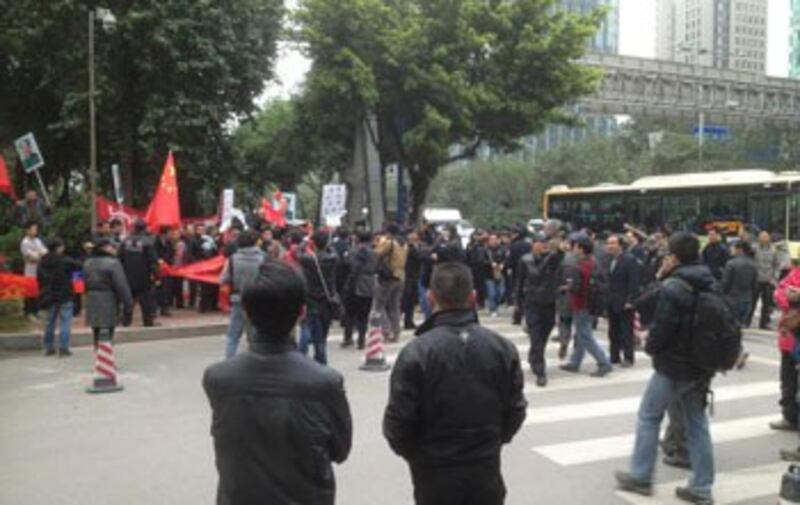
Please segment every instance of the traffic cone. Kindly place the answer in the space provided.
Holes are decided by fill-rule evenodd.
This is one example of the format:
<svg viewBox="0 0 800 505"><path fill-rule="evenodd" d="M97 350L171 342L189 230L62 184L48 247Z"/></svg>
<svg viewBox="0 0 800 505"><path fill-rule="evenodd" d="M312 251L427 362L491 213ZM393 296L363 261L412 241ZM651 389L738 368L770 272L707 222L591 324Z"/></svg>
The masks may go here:
<svg viewBox="0 0 800 505"><path fill-rule="evenodd" d="M117 373L114 356L112 342L107 330L102 330L97 344L97 348L95 354L95 375L92 385L86 388L87 393L104 393L115 392L123 390L123 386L117 382Z"/></svg>
<svg viewBox="0 0 800 505"><path fill-rule="evenodd" d="M369 328L367 338L366 355L364 363L359 368L365 371L385 371L391 368L386 359L383 344L383 333L381 325L382 316L380 312L375 311L370 315Z"/></svg>

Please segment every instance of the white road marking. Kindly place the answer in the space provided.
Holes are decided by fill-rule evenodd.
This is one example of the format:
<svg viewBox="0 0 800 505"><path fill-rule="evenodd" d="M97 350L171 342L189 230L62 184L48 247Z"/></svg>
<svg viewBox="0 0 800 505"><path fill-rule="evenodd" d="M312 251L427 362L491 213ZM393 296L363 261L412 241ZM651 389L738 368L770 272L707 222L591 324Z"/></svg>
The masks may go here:
<svg viewBox="0 0 800 505"><path fill-rule="evenodd" d="M630 456L634 443L634 435L622 435L584 440L580 441L554 444L532 447L533 451L562 466L569 466L596 462ZM749 417L725 422L711 423L711 435L713 443L715 444L773 435L777 433L769 428L768 423L774 420L774 414L766 416Z"/></svg>
<svg viewBox="0 0 800 505"><path fill-rule="evenodd" d="M585 402L547 407L542 407L529 409L525 425L542 424L563 421L604 417L637 412L641 399L641 395L609 400L590 402ZM714 396L715 403L732 401L767 396L778 396L779 383L772 381L744 384L738 384L721 387L714 390ZM594 379L599 382L603 380Z"/></svg>
<svg viewBox="0 0 800 505"><path fill-rule="evenodd" d="M781 477L787 466L787 463L775 463L766 465L716 474L713 492L715 502L722 504L739 502L764 497L763 503L777 503ZM670 482L656 485L653 497L647 497L620 491L615 492L620 498L633 505L677 505L686 503L676 498L674 492L675 487L686 485L686 480Z"/></svg>

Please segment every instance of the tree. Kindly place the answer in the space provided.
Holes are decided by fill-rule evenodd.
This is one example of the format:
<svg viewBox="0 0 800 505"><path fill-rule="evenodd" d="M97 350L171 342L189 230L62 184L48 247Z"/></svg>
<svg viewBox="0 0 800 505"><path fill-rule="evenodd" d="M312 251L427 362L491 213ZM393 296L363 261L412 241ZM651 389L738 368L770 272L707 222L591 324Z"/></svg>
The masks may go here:
<svg viewBox="0 0 800 505"><path fill-rule="evenodd" d="M552 122L572 120L560 107L594 90L600 75L576 62L602 19L602 10L583 16L558 9L556 0L346 0L333 3L326 0L303 0L298 11L299 36L313 62L307 85L315 94L323 93L337 105L321 114L331 114L353 127L369 113L377 117L382 165L397 163L410 169L414 217L424 204L430 185L441 167L455 160L473 157L483 144L500 151L515 150L519 138L537 131ZM462 146L455 154L453 146Z"/></svg>
<svg viewBox="0 0 800 505"><path fill-rule="evenodd" d="M254 110L254 100L271 76L283 13L283 0L108 0L104 5L112 9L118 21L114 32L96 29L96 49L99 167L120 163L127 192L137 206L147 203L168 148L176 152L184 209L190 213L209 200L204 193L210 185L219 185L232 161L229 133L226 126L232 119L245 117ZM96 2L67 0L15 0L0 8L0 24L6 28L0 35L0 125L13 125L15 131L0 130L0 142L5 143L16 133L30 130L38 133L48 164L45 174L51 183L61 178L63 187L76 170L85 175L88 164L87 17L89 5ZM100 171L109 186L107 170Z"/></svg>

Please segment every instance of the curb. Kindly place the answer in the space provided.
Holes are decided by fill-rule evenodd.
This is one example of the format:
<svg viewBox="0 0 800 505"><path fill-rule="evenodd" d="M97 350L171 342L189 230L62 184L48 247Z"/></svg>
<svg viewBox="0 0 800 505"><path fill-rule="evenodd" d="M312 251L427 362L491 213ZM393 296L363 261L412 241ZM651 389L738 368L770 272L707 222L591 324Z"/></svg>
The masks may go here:
<svg viewBox="0 0 800 505"><path fill-rule="evenodd" d="M148 341L214 336L224 334L228 326L227 321L200 325L184 325L168 327L149 327L117 328L114 338L115 344ZM37 350L41 348L41 332L35 333L13 334L0 334L0 351L22 351ZM93 345L93 337L91 332L86 330L71 333L71 347L81 347Z"/></svg>

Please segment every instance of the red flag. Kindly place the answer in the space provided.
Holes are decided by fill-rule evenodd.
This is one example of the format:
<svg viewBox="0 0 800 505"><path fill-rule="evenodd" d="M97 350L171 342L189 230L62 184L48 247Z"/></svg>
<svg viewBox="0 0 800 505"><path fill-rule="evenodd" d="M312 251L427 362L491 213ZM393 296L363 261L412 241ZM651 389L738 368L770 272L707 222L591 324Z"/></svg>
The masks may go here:
<svg viewBox="0 0 800 505"><path fill-rule="evenodd" d="M285 215L288 204L280 192L276 192L275 197L278 204L278 208L275 208L270 200L266 198L262 198L262 216L265 221L278 227L283 228L287 226Z"/></svg>
<svg viewBox="0 0 800 505"><path fill-rule="evenodd" d="M179 227L181 223L178 188L177 184L176 171L172 152L170 151L166 160L158 187L145 215L145 220L151 230L156 232L161 226L175 227Z"/></svg>
<svg viewBox="0 0 800 505"><path fill-rule="evenodd" d="M4 158L0 154L0 193L4 193L8 195L12 199L16 200L16 196L14 188L12 183L9 177L6 164Z"/></svg>

